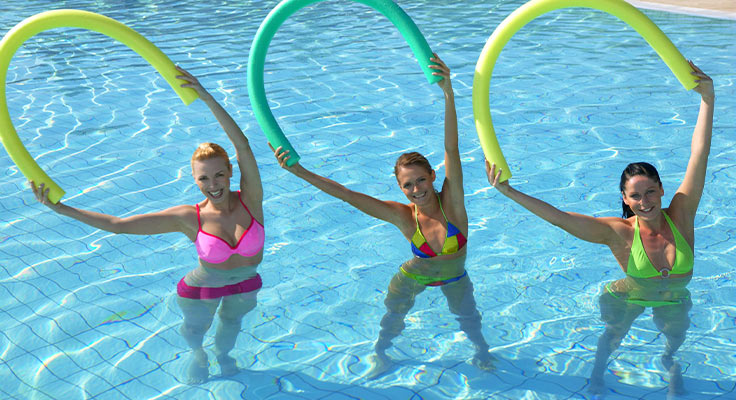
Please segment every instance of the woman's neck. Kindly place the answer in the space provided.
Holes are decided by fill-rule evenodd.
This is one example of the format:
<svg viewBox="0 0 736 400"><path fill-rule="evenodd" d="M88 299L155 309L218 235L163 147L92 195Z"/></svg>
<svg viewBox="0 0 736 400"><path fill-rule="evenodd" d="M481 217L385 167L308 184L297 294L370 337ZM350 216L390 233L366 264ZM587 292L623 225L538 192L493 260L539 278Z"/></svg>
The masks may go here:
<svg viewBox="0 0 736 400"><path fill-rule="evenodd" d="M640 230L644 230L646 232L659 233L667 229L667 224L664 216L661 210L660 213L652 220L644 220L637 217L638 222L640 227Z"/></svg>
<svg viewBox="0 0 736 400"><path fill-rule="evenodd" d="M226 196L222 202L216 203L209 201L211 207L219 213L228 212L232 210L232 206L234 203L233 196L233 192L228 191L224 196Z"/></svg>
<svg viewBox="0 0 736 400"><path fill-rule="evenodd" d="M419 214L430 217L434 216L440 212L440 205L439 198L438 194L434 193L433 192L431 201L428 202L428 204L421 206L414 204Z"/></svg>

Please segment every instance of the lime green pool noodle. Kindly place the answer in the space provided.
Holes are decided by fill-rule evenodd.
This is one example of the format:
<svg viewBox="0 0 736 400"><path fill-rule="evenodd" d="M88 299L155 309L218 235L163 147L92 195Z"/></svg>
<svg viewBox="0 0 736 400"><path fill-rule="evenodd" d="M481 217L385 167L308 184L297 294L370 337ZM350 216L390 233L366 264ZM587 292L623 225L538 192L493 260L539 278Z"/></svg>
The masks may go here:
<svg viewBox="0 0 736 400"><path fill-rule="evenodd" d="M254 113L259 124L271 145L275 148L280 146L285 150L289 150L290 157L286 164L290 166L298 161L300 157L283 133L272 113L267 101L263 77L264 73L264 65L269 45L278 28L294 13L304 7L323 0L284 0L277 5L267 16L260 26L254 38L250 52L248 64L248 93ZM429 68L430 60L433 54L426 40L414 22L400 7L390 0L353 0L373 8L388 18L397 28L409 45L426 77L429 83L435 83L440 81L442 77L432 75L433 70Z"/></svg>
<svg viewBox="0 0 736 400"><path fill-rule="evenodd" d="M689 90L698 85L691 74L692 69L686 60L669 39L649 18L633 6L622 0L532 0L520 7L507 17L494 31L486 43L476 64L472 92L472 102L477 131L485 157L502 169L501 182L512 177L509 168L498 143L491 119L489 94L492 72L500 52L512 36L527 23L541 15L556 9L576 7L597 9L617 17L629 25L641 35L659 55L684 87Z"/></svg>
<svg viewBox="0 0 736 400"><path fill-rule="evenodd" d="M141 56L158 71L187 105L194 101L198 96L194 89L180 87L185 81L175 78L180 74L171 60L158 48L134 30L115 20L99 14L80 10L62 9L40 13L26 19L11 29L0 42L0 138L7 152L26 178L33 181L39 186L42 182L49 191L49 200L54 203L58 202L66 192L42 170L24 147L13 125L9 114L5 89L8 68L11 60L18 48L30 38L41 32L55 28L66 27L82 28L104 34L124 44Z"/></svg>

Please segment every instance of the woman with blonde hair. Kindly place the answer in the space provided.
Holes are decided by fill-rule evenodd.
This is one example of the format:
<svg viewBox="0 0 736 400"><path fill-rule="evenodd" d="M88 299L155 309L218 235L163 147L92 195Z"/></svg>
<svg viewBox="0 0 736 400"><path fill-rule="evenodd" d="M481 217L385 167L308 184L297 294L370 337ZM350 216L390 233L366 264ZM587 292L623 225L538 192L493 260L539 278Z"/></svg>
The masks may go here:
<svg viewBox="0 0 736 400"><path fill-rule="evenodd" d="M205 382L209 375L209 363L207 355L202 346L204 337L219 307L219 324L215 337L215 353L223 375L232 375L238 372L235 360L229 355L241 328L242 317L256 306L256 296L262 284L256 269L263 257L264 237L263 191L259 171L248 140L233 119L190 73L178 67L181 75L177 77L186 81L182 86L193 88L213 113L235 148L240 174L240 191L230 191L230 180L234 173L226 151L219 144L203 143L195 150L191 163L193 178L205 199L194 205L179 205L158 212L130 216L122 218L72 207L60 202L53 204L48 200L48 189L30 182L37 199L52 210L96 228L114 233L148 235L175 232L183 233L194 243L199 259L199 265L183 277L177 286L178 300L184 316L181 332L193 353L186 380L190 383Z"/></svg>

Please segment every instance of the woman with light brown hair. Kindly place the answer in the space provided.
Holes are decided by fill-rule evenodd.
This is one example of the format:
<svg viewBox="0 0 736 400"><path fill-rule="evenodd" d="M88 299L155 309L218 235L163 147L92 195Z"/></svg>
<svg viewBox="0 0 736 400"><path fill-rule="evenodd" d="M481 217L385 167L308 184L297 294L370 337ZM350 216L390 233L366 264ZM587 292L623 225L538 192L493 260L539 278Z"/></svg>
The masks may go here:
<svg viewBox="0 0 736 400"><path fill-rule="evenodd" d="M468 228L468 218L464 202L463 176L458 143L458 131L453 88L450 79L450 70L436 54L431 60L437 64L428 66L436 70L433 74L444 77L438 84L442 89L445 97L444 162L446 173L440 192L434 189L436 174L425 157L415 152L400 155L393 169L399 186L409 203L405 204L393 201L383 201L362 193L351 190L338 183L308 170L298 163L290 167L285 164L290 155L280 147L274 150L277 159L282 167L326 193L342 200L371 216L390 223L397 227L410 243L413 257L402 265L390 282L385 303L387 310L380 323L381 328L371 361L373 365L368 377L375 377L386 371L391 365L391 359L385 354L392 340L403 331L405 317L413 305L416 296L430 286L439 286L448 300L449 309L455 314L460 326L474 345L476 351L472 363L482 369L492 369L492 358L488 352L489 348L481 332L481 316L476 307L472 284L465 269L466 247Z"/></svg>

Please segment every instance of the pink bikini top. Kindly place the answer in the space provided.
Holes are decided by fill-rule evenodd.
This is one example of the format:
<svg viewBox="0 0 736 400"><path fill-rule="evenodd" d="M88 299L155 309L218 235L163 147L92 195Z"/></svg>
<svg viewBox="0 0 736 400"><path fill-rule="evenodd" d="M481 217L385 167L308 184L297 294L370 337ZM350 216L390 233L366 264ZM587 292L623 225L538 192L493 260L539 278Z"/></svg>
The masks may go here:
<svg viewBox="0 0 736 400"><path fill-rule="evenodd" d="M229 259L232 254L239 254L245 257L250 257L259 253L264 248L265 234L263 225L254 218L240 197L240 193L238 190L238 198L245 209L251 217L251 224L241 236L235 247L231 247L228 242L221 238L203 231L201 227L200 211L199 204L196 205L199 229L195 241L195 246L198 254L201 259L209 263L215 264L222 263Z"/></svg>

